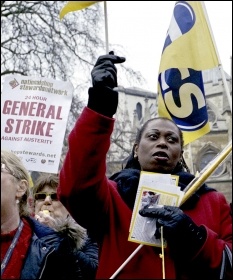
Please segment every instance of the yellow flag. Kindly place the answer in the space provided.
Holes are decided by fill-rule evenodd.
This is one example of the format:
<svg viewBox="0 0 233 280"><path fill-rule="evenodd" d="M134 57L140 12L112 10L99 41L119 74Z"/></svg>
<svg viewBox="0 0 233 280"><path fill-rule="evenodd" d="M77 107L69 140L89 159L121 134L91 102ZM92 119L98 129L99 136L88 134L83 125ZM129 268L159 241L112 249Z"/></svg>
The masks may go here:
<svg viewBox="0 0 233 280"><path fill-rule="evenodd" d="M183 68L192 67L193 69L200 70L209 69L218 66L218 60L210 31L203 9L201 1L184 1L180 2L178 1L175 5L174 11L167 35L161 60L159 72L161 72L169 68Z"/></svg>
<svg viewBox="0 0 233 280"><path fill-rule="evenodd" d="M88 7L96 3L101 2L103 1L69 1L63 8L60 12L60 19L61 19L68 13L74 11L80 10Z"/></svg>
<svg viewBox="0 0 233 280"><path fill-rule="evenodd" d="M174 8L172 17L165 41L162 53L159 71L158 84L158 110L159 116L167 117L173 120L183 132L184 140L185 145L197 139L210 131L202 73L201 71L217 67L219 64L215 48L204 9L202 5L201 1L177 1Z"/></svg>

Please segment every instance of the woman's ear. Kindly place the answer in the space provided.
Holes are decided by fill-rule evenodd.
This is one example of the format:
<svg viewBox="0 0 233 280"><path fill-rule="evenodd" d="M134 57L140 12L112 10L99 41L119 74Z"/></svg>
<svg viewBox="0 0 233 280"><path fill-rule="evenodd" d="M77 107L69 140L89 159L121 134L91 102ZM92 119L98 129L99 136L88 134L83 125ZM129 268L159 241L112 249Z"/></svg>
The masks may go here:
<svg viewBox="0 0 233 280"><path fill-rule="evenodd" d="M17 185L16 197L19 199L25 194L27 190L29 185L27 181L27 180L22 179L22 180L19 181Z"/></svg>

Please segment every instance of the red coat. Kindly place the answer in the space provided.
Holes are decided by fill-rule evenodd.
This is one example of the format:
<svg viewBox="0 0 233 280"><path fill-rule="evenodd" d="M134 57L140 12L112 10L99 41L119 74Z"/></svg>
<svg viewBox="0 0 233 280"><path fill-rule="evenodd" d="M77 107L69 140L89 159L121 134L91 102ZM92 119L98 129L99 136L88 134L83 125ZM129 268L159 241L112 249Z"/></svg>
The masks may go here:
<svg viewBox="0 0 233 280"><path fill-rule="evenodd" d="M116 183L107 179L105 175L106 171L106 154L109 149L110 143L110 137L113 130L114 123L114 119L103 116L86 107L76 123L69 137L69 150L65 159L64 164L60 173L60 184L58 190L59 198L71 213L78 223L96 234L99 244L99 267L97 273L97 279L109 279L120 266L132 253L139 245L128 241L129 229L132 212L122 199L119 194L116 188ZM185 211L198 225L205 225L208 233L207 239L205 243L193 260L193 266L197 260L206 265L206 267L216 269L221 263L223 249L226 243L231 247L232 241L232 222L230 214L230 208L224 196L218 192L209 192L202 195L195 208L191 210ZM162 249L144 245L122 270L116 278L120 279L162 279L162 260L159 255ZM169 249L165 248L165 279L176 279L176 274L175 265L169 253ZM189 275L187 279L192 279Z"/></svg>

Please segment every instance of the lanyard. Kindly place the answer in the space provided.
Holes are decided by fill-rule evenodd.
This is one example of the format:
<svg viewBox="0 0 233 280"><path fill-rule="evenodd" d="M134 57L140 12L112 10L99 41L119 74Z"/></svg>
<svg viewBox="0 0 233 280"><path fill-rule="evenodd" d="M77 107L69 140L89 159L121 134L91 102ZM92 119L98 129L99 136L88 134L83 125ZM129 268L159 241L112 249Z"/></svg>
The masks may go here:
<svg viewBox="0 0 233 280"><path fill-rule="evenodd" d="M15 235L10 246L7 251L4 258L2 263L1 264L1 275L2 275L7 265L12 254L18 240L22 230L24 224L23 223L21 219L20 222L20 223L16 233L15 234Z"/></svg>

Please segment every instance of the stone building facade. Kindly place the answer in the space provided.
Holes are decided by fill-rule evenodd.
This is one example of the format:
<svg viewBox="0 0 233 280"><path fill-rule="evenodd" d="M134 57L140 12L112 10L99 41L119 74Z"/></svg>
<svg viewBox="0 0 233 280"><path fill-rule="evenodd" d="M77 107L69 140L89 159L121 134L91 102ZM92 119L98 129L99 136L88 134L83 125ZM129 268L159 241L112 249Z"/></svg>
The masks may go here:
<svg viewBox="0 0 233 280"><path fill-rule="evenodd" d="M225 149L228 155L225 160L217 163L216 168L207 178L205 181L208 185L217 189L223 192L230 203L232 200L232 159L231 152L228 152L231 146L232 134L232 115L229 103L229 95L227 96L222 78L218 69L204 71L203 75L207 106L209 119L211 127L211 131L207 134L185 146L184 153L184 157L191 173L203 172L203 168L213 159L218 155L226 154ZM109 176L123 167L126 159L131 151L134 141L137 129L148 119L158 116L157 111L157 93L147 91L137 88L127 88L119 87L119 104L114 131L112 137L112 143L107 158L107 174ZM228 87L231 99L232 88L231 77L225 73L226 77L226 83Z"/></svg>

